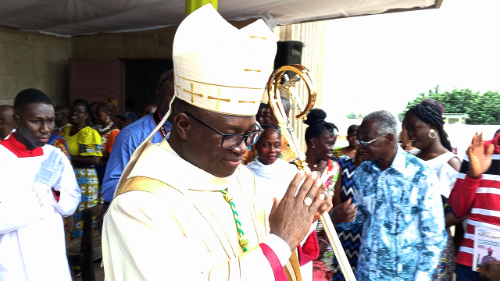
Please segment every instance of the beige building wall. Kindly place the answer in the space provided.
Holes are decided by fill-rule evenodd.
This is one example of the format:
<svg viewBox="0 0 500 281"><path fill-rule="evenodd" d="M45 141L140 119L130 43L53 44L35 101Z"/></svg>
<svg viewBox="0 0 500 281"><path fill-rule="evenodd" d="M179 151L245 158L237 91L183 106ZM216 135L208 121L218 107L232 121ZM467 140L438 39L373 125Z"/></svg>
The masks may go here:
<svg viewBox="0 0 500 281"><path fill-rule="evenodd" d="M136 58L145 59L172 58L172 52L173 40L177 27L167 27L158 29L145 31L124 33L106 33L83 36L77 36L72 38L73 52L72 58L83 59L123 59Z"/></svg>
<svg viewBox="0 0 500 281"><path fill-rule="evenodd" d="M31 32L23 31L11 28L0 27L0 104L6 104L13 105L14 99L18 92L27 88L36 88L42 90L52 99L55 104L64 104L68 102L68 60L71 55L71 39L69 38L43 34L36 32Z"/></svg>
<svg viewBox="0 0 500 281"><path fill-rule="evenodd" d="M18 92L27 88L37 88L48 94L53 100L55 104L67 104L69 97L69 81L68 66L69 58L88 59L146 59L171 58L173 41L177 27L169 27L139 32L98 34L68 38L18 30L12 28L0 27L0 104L13 104L13 99ZM275 32L279 40L284 41L293 40L302 41L304 45L302 56L302 63L312 71L317 80L318 98L315 107L321 107L321 95L323 75L323 46L325 25L323 21L276 27ZM300 137L304 135L303 123L295 120L294 125ZM250 20L232 24L240 28L254 21Z"/></svg>
<svg viewBox="0 0 500 281"><path fill-rule="evenodd" d="M146 31L123 33L116 33L96 34L87 36L63 37L19 30L14 28L0 27L0 105L5 104L12 105L17 92L27 88L36 88L45 92L53 101L56 105L69 103L69 58L90 59L146 59L171 58L173 41L177 27L169 27ZM246 21L232 23L240 28L256 20L252 19Z"/></svg>
<svg viewBox="0 0 500 281"><path fill-rule="evenodd" d="M324 45L325 33L325 21L319 21L317 22L303 23L277 27L274 32L278 35L280 41L300 41L304 43L302 51L302 64L311 71L316 80L317 98L314 108L322 108L323 80ZM302 119L298 120L294 119L292 123L298 138L301 142L301 148L305 153L306 147L304 137L307 126L303 123ZM305 105L307 94L307 89L304 83L299 82L299 94L303 99ZM291 117L296 115L298 111L296 107L291 107L293 108L290 115Z"/></svg>
<svg viewBox="0 0 500 281"><path fill-rule="evenodd" d="M72 38L73 52L73 58L84 59L145 59L172 58L172 52L174 36L178 26L174 26L145 31L122 33L106 33L83 36L77 36ZM239 28L243 27L256 20L254 19L238 22L230 22L235 26Z"/></svg>

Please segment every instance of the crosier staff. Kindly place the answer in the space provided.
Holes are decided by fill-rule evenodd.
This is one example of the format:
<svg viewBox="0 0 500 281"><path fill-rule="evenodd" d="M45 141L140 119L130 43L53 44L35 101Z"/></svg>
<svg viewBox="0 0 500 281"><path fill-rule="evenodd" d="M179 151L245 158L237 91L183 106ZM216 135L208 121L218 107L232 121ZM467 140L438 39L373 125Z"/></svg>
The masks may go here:
<svg viewBox="0 0 500 281"><path fill-rule="evenodd" d="M282 134L284 134L295 156L294 161L300 170L311 171L307 165L305 154L299 149L299 141L295 135L290 119L286 116L280 96L281 96L280 90L288 91L290 96L290 100L298 106L299 112L295 117L297 119L306 119L309 111L313 108L317 94L314 79L308 69L301 65L295 64L281 67L275 73L270 76L267 86L267 90L269 95L269 102L278 121L282 129ZM326 234L332 245L333 249L345 278L348 281L352 281L356 280L350 265L328 213L326 212L320 215L320 218L323 223ZM302 79L306 84L308 91L308 101L304 109L295 88L295 84L298 78ZM292 72L297 74L289 80L287 78L286 72Z"/></svg>

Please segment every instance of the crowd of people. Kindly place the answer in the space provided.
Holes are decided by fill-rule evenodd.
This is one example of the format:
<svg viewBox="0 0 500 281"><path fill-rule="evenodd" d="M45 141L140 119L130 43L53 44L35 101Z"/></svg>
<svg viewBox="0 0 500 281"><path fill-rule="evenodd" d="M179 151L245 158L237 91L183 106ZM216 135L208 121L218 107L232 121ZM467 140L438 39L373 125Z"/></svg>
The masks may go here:
<svg viewBox="0 0 500 281"><path fill-rule="evenodd" d="M143 116L156 111L157 102L150 102L145 104L142 110L137 114L131 111L116 116L120 121L119 125L112 122L113 110L117 106L117 102L114 98L106 101L94 101L90 103L82 99L76 99L69 108L63 105L54 106L55 115L53 128L47 144L60 149L71 163L81 191L81 202L74 215L65 218L66 232L66 241L81 237L83 233L82 211L103 202L102 197L102 189L105 172L115 140L119 132L127 126L138 120L138 114ZM14 106L0 105L0 140L7 138L16 131L17 125L14 116ZM27 89L21 92L28 95L45 94L36 89Z"/></svg>
<svg viewBox="0 0 500 281"><path fill-rule="evenodd" d="M500 135L484 142L482 134L475 135L464 159L460 161L455 154L443 126L444 107L435 100L425 100L409 109L400 127L396 117L384 109L367 114L360 125L351 125L347 131L348 147L336 148L338 128L327 120L327 112L317 108L308 112L305 133L307 171L299 171L294 154L270 105L259 102L269 73L244 69L238 60L218 64L242 72L242 81L218 79L211 76L216 66L193 62L193 57L213 56L217 49L198 49L194 34L211 36L216 30L199 22L216 22L224 37L235 30L208 5L188 16L178 29L174 46L174 68L159 75L156 93L157 103L147 103L139 114L128 112L115 116L122 121L114 125L112 118L116 100L96 101L74 100L69 107L54 105L46 94L36 88L18 92L13 106L0 105L0 251L0 280L72 280L65 254L65 240L81 237L83 232L82 211L102 203L102 213L94 225L102 234L103 264L107 280L346 280L319 216L328 211L357 280L441 280L445 281L500 280L500 255L493 244L476 264L473 257L478 238L476 228L489 229L500 235ZM246 29L252 36L235 36L218 47L230 45L232 50L241 48L267 59L251 62L266 66L277 50L271 32L261 20ZM224 97L225 87L240 94L238 99ZM288 117L291 106L287 98L280 97ZM198 87L209 94L196 93Z"/></svg>

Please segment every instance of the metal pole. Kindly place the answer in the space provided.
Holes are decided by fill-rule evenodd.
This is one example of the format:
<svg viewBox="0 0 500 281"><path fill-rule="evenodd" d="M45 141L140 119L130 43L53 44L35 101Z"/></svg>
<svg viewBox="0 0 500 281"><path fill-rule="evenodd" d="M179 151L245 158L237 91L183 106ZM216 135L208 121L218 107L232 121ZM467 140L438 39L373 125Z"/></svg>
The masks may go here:
<svg viewBox="0 0 500 281"><path fill-rule="evenodd" d="M339 264L346 280L348 281L350 280L354 281L356 279L346 255L342 247L342 245L335 230L335 228L327 211L320 216L320 218L324 226L325 231L331 244L332 244L335 256L339 260Z"/></svg>
<svg viewBox="0 0 500 281"><path fill-rule="evenodd" d="M218 9L218 0L186 0L186 16L187 16L199 8L207 4L211 3L216 10Z"/></svg>
<svg viewBox="0 0 500 281"><path fill-rule="evenodd" d="M286 81L280 86L281 80L286 71L291 71L298 75L306 83L308 91L308 102L304 109L301 109L299 113L295 118L305 118L307 113L313 108L316 97L316 90L314 81L312 76L304 66L298 65L288 65L280 68L269 78L268 86L269 102L279 123L283 133L296 157L295 162L300 170L309 170L304 154L299 149L298 140L295 135L293 128L289 119L284 113L284 108L281 99L281 92L277 89L281 87L284 91L288 91L291 96L296 95L293 81L294 80ZM355 281L356 279L336 232L335 228L328 213L326 212L320 216L320 217L329 240L331 244L345 278L348 281ZM298 101L301 100L297 96L294 98Z"/></svg>

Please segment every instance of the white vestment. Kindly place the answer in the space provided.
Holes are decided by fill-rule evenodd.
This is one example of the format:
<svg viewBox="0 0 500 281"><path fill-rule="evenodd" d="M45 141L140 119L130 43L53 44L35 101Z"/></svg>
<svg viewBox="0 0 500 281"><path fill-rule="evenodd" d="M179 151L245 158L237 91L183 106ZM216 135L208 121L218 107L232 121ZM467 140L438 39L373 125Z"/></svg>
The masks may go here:
<svg viewBox="0 0 500 281"><path fill-rule="evenodd" d="M453 188L459 172L455 170L448 162L453 158L458 158L454 153L448 151L438 156L425 162L429 167L435 171L439 179L440 183L440 191L442 196L449 198L451 192Z"/></svg>
<svg viewBox="0 0 500 281"><path fill-rule="evenodd" d="M296 166L278 158L273 164L265 165L257 158L246 165L251 169L255 176L257 195L258 199L264 207L266 215L266 218L268 218L273 205L273 198L276 198L281 201L298 170ZM313 263L312 261L305 264L300 267L302 279L304 281L312 281L313 277ZM316 228L318 222L314 222L311 226L309 233L300 244L303 245L309 236Z"/></svg>
<svg viewBox="0 0 500 281"><path fill-rule="evenodd" d="M247 167L240 165L232 176L225 178L218 178L202 170L181 158L172 149L165 139L159 144L148 144L125 179L124 184L119 186L104 218L103 235L103 260L107 280L253 280L276 280L270 263L259 246L262 242L271 242L267 236L264 210L255 198L254 176ZM248 251L244 252L238 243L239 239L234 216L230 206L220 191L227 188L235 206L239 220L248 242ZM282 244L274 243L272 248L280 260L286 263L291 253L288 245L276 237ZM278 247L284 245L285 249Z"/></svg>
<svg viewBox="0 0 500 281"><path fill-rule="evenodd" d="M281 159L277 159L275 163L268 165L263 164L258 158L246 165L251 169L255 176L257 196L264 208L266 213L266 217L268 217L272 208L273 202L273 198L275 197L279 200L281 200L286 192L288 187L299 170L293 165Z"/></svg>
<svg viewBox="0 0 500 281"><path fill-rule="evenodd" d="M74 213L81 199L81 195L72 166L66 156L58 149L48 145L43 146L43 155L32 157L23 157L19 158L4 146L0 144L0 277L1 281L48 281L67 281L71 280L66 254L63 216L68 216ZM60 193L59 203L55 198L50 187L39 183L37 180L42 164L52 153L61 154L59 165L62 169L61 173L57 175L56 182L52 187Z"/></svg>

